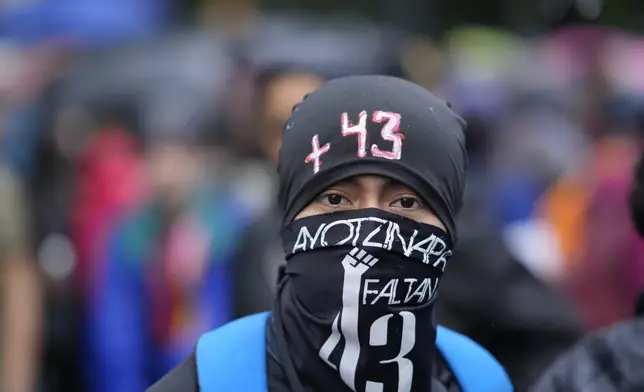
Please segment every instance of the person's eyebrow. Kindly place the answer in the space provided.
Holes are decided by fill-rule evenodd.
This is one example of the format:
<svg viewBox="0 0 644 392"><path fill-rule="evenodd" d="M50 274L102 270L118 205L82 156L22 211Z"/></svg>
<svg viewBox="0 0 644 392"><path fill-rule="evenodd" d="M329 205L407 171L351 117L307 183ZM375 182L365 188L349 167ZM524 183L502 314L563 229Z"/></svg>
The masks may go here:
<svg viewBox="0 0 644 392"><path fill-rule="evenodd" d="M391 191L398 191L402 189L411 193L419 197L420 197L420 194L412 188L401 182L394 179L390 179L388 178L386 183L385 184L385 189L389 189ZM427 205L428 205L427 201L423 199L423 203Z"/></svg>
<svg viewBox="0 0 644 392"><path fill-rule="evenodd" d="M409 191L413 191L410 187L403 183L394 179L388 178L386 178L386 180L384 184L384 187L395 188L405 188L411 190Z"/></svg>

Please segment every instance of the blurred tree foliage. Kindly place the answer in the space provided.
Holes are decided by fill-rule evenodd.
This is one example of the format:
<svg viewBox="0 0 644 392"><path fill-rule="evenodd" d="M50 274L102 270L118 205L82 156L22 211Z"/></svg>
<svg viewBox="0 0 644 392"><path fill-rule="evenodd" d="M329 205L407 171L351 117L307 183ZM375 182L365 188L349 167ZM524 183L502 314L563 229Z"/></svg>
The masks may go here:
<svg viewBox="0 0 644 392"><path fill-rule="evenodd" d="M305 10L326 14L342 14L348 16L364 17L377 21L391 22L409 28L415 32L435 36L441 35L445 31L462 24L479 24L506 27L521 33L541 32L549 28L579 21L605 24L640 31L644 28L644 0L255 0L259 7L268 10ZM235 0L178 0L177 14L185 21L203 2L235 2ZM584 20L575 9L581 2L600 1L602 5L602 12L598 19ZM561 9L568 9L554 20L543 13L543 4L554 4Z"/></svg>
<svg viewBox="0 0 644 392"><path fill-rule="evenodd" d="M605 0L604 9L600 18L601 23L628 29L633 31L642 32L644 29L644 1L640 0Z"/></svg>

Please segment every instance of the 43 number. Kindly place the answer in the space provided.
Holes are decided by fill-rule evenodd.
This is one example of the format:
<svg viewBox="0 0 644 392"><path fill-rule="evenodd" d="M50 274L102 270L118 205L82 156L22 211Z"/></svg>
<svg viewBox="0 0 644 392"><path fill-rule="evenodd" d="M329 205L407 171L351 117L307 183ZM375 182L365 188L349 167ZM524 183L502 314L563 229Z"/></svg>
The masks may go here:
<svg viewBox="0 0 644 392"><path fill-rule="evenodd" d="M369 150L372 156L393 160L400 160L402 155L402 150L404 135L399 132L401 118L401 114L387 111L375 111L372 116L371 121L378 124L383 124L381 132L381 138L392 143L391 151L381 150L376 144L372 144ZM356 135L358 147L357 152L357 156L362 158L367 156L367 124L368 114L365 110L359 113L357 124L352 123L347 112L341 114L341 132L343 136ZM320 146L319 141L319 137L316 133L311 140L312 151L305 159L305 163L313 163L313 169L315 174L319 171L322 163L321 159L322 155L329 151L331 147L330 143Z"/></svg>
<svg viewBox="0 0 644 392"><path fill-rule="evenodd" d="M401 114L384 111L375 111L372 116L371 122L380 124L384 123L381 132L382 138L393 143L392 151L382 151L375 143L371 146L370 151L373 156L394 160L400 160L402 152L402 142L404 135L399 132ZM349 119L348 113L342 113L341 118L342 135L345 136L356 134L358 139L358 148L357 155L364 158L367 154L366 147L367 127L367 111L362 111L359 115L359 120L357 124L352 124Z"/></svg>
<svg viewBox="0 0 644 392"><path fill-rule="evenodd" d="M344 276L342 302L342 309L336 316L332 324L331 333L319 351L319 356L331 367L338 370L342 379L352 390L356 392L356 370L360 355L360 343L358 337L358 309L360 305L360 284L364 273L378 261L365 252L354 248L343 260ZM402 318L401 340L397 355L393 358L381 360L380 364L397 364L398 372L397 392L410 392L413 378L413 364L406 356L413 350L415 343L416 319L413 313L406 311L402 311L397 314ZM395 315L391 313L382 316L373 322L369 329L369 343L372 347L389 346L389 322ZM330 359L332 353L338 346L342 338L345 342L339 365L332 363ZM364 392L381 392L385 389L382 383L366 380Z"/></svg>

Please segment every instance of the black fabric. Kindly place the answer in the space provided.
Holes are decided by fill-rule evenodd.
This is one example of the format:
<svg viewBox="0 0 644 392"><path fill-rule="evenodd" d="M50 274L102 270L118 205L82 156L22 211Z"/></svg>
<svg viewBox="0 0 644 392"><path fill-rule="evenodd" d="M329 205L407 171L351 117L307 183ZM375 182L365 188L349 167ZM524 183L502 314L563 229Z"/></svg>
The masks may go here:
<svg viewBox="0 0 644 392"><path fill-rule="evenodd" d="M628 202L631 217L634 227L641 236L644 236L644 153L642 153L634 169L632 187L629 196L629 204Z"/></svg>
<svg viewBox="0 0 644 392"><path fill-rule="evenodd" d="M436 349L436 354L434 358L434 363L432 367L432 379L434 382L432 385L432 392L440 392L441 390L436 388L437 384L441 386L445 392L463 392L455 376L452 372L450 367L442 356L440 351Z"/></svg>
<svg viewBox="0 0 644 392"><path fill-rule="evenodd" d="M549 392L554 391L577 392L638 392L644 390L644 355L644 319L634 319L625 322L619 323L609 328L588 335L571 348L562 354L542 376L530 392Z"/></svg>
<svg viewBox="0 0 644 392"><path fill-rule="evenodd" d="M467 161L465 149L464 121L454 114L447 104L420 86L397 78L381 76L352 76L331 81L304 99L294 110L285 127L278 168L280 183L279 203L285 213L282 222L284 227L318 194L333 183L360 174L381 174L397 180L414 189L432 208L445 225L453 240L456 236L454 217L461 207ZM393 132L401 137L399 156L381 157L374 150L395 151L396 144L390 136L385 140L386 127L395 125ZM343 136L343 123L348 126L364 124L367 130L363 144L359 134L353 133ZM316 172L316 159L307 159L314 149L313 144L325 151L319 158Z"/></svg>
<svg viewBox="0 0 644 392"><path fill-rule="evenodd" d="M196 362L196 356L194 352L180 364L167 374L160 380L152 386L145 391L147 392L199 392L198 380Z"/></svg>
<svg viewBox="0 0 644 392"><path fill-rule="evenodd" d="M441 229L377 209L364 209L315 216L297 220L282 231L282 238L287 259L286 275L280 286L273 328L268 330L275 334L276 348L290 385L301 383L300 391L365 391L370 383L383 384L383 391L430 391L431 376L436 334L433 309L437 290L444 268L451 253L449 236Z"/></svg>
<svg viewBox="0 0 644 392"><path fill-rule="evenodd" d="M442 357L439 351L436 352L432 369L433 374L432 379L432 392L463 392L459 385L451 370ZM267 372L269 388L268 392L294 392L297 390L290 386L284 373L284 369L279 360L269 348L267 358ZM267 342L267 347L272 347L270 338Z"/></svg>
<svg viewBox="0 0 644 392"><path fill-rule="evenodd" d="M276 324L274 318L269 318L267 325L267 370L268 392L294 392L298 390L291 386L285 373L285 368L280 358L280 351L276 340L276 334L274 330ZM433 360L431 380L432 384L431 392L463 392L457 380L447 363L438 350L436 350ZM291 359L286 359L289 364Z"/></svg>
<svg viewBox="0 0 644 392"><path fill-rule="evenodd" d="M235 258L234 288L235 292L235 319L252 314L268 311L272 309L274 302L277 278L277 268L284 263L284 256L278 234L279 218L272 213L262 216L254 222L246 233L239 248L239 252Z"/></svg>
<svg viewBox="0 0 644 392"><path fill-rule="evenodd" d="M644 292L639 295L636 305L635 314L636 317L644 317Z"/></svg>

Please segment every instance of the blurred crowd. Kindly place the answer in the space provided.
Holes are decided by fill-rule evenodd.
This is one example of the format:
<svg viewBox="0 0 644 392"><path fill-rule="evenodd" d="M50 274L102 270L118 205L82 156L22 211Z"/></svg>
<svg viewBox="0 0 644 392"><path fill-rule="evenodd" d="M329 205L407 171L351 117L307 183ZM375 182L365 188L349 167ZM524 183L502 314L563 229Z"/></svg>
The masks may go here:
<svg viewBox="0 0 644 392"><path fill-rule="evenodd" d="M469 179L460 240L442 286L438 321L468 335L490 350L507 369L518 391L525 391L558 355L586 333L632 317L637 296L644 290L644 244L632 228L626 202L644 123L644 36L592 22L597 1L573 2L558 12L558 27L522 35L506 29L460 24L433 37L397 23L375 23L367 18L302 11L262 11L254 0L200 1L179 22L176 4L168 0L0 1L0 390L4 392L141 392L187 355L201 334L239 316L270 308L279 266L283 264L274 174L282 127L294 104L330 78L353 74L386 74L408 78L447 99L468 122Z"/></svg>

